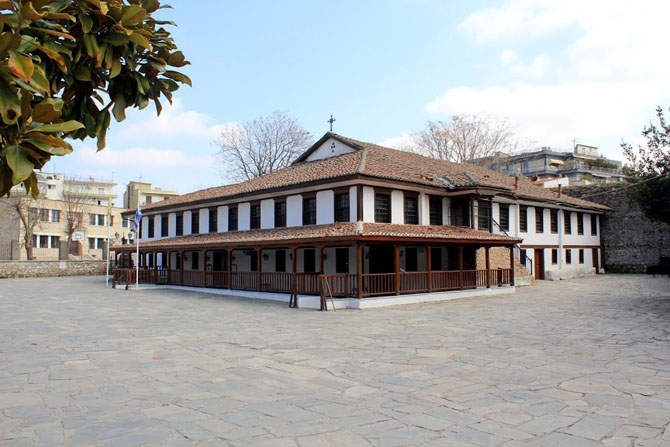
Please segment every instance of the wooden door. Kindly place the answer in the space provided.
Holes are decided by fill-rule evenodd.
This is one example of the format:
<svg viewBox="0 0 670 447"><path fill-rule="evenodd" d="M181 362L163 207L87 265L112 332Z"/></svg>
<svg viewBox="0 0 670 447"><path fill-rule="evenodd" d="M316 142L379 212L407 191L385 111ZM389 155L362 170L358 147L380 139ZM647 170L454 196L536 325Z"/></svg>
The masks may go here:
<svg viewBox="0 0 670 447"><path fill-rule="evenodd" d="M534 260L535 280L542 280L545 278L544 265L544 249L539 249L535 248L534 251Z"/></svg>

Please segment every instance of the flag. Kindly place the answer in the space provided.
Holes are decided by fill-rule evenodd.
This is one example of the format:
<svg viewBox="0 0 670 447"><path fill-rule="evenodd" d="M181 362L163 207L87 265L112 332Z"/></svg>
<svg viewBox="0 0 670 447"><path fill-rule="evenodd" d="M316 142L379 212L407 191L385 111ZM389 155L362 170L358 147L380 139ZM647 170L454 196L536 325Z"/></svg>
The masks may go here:
<svg viewBox="0 0 670 447"><path fill-rule="evenodd" d="M138 202L138 204L135 216L135 230L138 235L138 240L139 238L140 224L141 223L142 215L140 204Z"/></svg>

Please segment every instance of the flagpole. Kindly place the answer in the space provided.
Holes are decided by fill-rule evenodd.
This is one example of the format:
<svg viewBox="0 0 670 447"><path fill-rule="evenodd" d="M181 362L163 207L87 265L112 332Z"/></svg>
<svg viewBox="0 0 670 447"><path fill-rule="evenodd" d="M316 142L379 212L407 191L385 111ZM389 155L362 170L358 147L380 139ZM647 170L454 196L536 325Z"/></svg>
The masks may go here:
<svg viewBox="0 0 670 447"><path fill-rule="evenodd" d="M139 263L140 265L139 250L140 235L141 231L140 226L141 220L139 223L137 220L137 212L136 214L136 242L137 246L136 251L136 291L139 291ZM138 187L137 196L137 209L140 209L140 191Z"/></svg>

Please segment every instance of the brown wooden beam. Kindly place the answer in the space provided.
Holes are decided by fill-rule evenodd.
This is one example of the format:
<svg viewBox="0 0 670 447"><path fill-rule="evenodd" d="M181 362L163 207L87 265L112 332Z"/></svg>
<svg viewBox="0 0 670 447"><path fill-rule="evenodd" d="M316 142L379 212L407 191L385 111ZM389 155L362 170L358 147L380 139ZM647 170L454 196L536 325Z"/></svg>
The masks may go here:
<svg viewBox="0 0 670 447"><path fill-rule="evenodd" d="M357 247L357 287L358 289L357 294L359 299L362 299L363 287L362 275L363 269L363 245L360 243L358 243L356 249Z"/></svg>
<svg viewBox="0 0 670 447"><path fill-rule="evenodd" d="M514 247L512 244L509 248L510 268L510 285L513 286L515 285L515 275L514 254Z"/></svg>

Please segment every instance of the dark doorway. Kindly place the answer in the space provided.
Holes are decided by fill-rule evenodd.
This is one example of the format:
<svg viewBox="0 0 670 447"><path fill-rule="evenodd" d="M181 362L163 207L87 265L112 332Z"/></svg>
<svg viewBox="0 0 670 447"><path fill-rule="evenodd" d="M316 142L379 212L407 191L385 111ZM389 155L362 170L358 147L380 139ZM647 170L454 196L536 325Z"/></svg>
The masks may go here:
<svg viewBox="0 0 670 447"><path fill-rule="evenodd" d="M431 271L443 271L442 252L442 248L438 247L430 247L431 253L430 257L431 261Z"/></svg>
<svg viewBox="0 0 670 447"><path fill-rule="evenodd" d="M315 251L314 249L305 249L303 252L304 266L303 271L307 273L312 273L316 272Z"/></svg>
<svg viewBox="0 0 670 447"><path fill-rule="evenodd" d="M336 258L336 273L340 274L345 273L349 273L349 248L337 248L335 252Z"/></svg>
<svg viewBox="0 0 670 447"><path fill-rule="evenodd" d="M224 271L226 270L225 266L226 260L225 252L216 250L212 252L212 271Z"/></svg>
<svg viewBox="0 0 670 447"><path fill-rule="evenodd" d="M599 272L598 252L598 249L596 248L592 248L592 260L593 266L595 269L596 274L600 273Z"/></svg>
<svg viewBox="0 0 670 447"><path fill-rule="evenodd" d="M545 274L544 249L539 249L535 248L534 251L534 259L535 279L540 280L545 280Z"/></svg>
<svg viewBox="0 0 670 447"><path fill-rule="evenodd" d="M416 272L418 269L418 251L416 247L406 247L404 251L405 256L405 271L410 272Z"/></svg>
<svg viewBox="0 0 670 447"><path fill-rule="evenodd" d="M395 272L394 260L395 256L393 247L386 245L372 245L368 247L369 253L369 273L391 273Z"/></svg>
<svg viewBox="0 0 670 447"><path fill-rule="evenodd" d="M285 250L276 250L275 253L275 272L286 272L286 254Z"/></svg>

